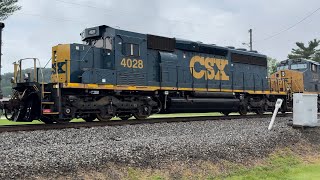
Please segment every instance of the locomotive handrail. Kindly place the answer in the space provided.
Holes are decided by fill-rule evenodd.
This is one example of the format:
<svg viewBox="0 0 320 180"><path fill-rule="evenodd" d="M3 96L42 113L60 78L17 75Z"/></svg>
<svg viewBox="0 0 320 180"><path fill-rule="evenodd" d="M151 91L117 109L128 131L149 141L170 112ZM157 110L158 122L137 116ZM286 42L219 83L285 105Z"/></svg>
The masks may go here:
<svg viewBox="0 0 320 180"><path fill-rule="evenodd" d="M42 87L42 92L44 88L44 77L43 72L41 67L41 63L39 59L37 58L24 58L19 60L18 59L18 63L14 63L14 79L15 83L20 82L21 84L22 80L22 61L29 60L33 60L34 62L34 76L33 78L34 82L39 82L38 79L37 72L38 74L37 70L37 66L36 64L37 60L40 68ZM17 78L18 75L18 71L20 77L19 82Z"/></svg>
<svg viewBox="0 0 320 180"><path fill-rule="evenodd" d="M17 63L13 63L16 65L14 70L15 72L14 71L15 76L14 79L15 77L15 82L23 82L22 81L22 61L29 60L34 60L34 68L33 66L34 72L34 78L33 76L34 82L38 82L37 75L37 70L36 61L38 61L40 67L41 67L41 63L39 59L37 58L24 58L19 60L18 61L18 65ZM44 77L43 75L42 68L40 68L41 74L42 82L44 81ZM20 77L19 81L17 81L18 71L19 73L19 79Z"/></svg>

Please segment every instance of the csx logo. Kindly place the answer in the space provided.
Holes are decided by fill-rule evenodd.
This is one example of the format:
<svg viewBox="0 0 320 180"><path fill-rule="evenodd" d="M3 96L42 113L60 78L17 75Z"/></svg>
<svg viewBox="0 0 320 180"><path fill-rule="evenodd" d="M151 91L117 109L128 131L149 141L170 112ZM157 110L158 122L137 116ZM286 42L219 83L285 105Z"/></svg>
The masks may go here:
<svg viewBox="0 0 320 180"><path fill-rule="evenodd" d="M224 70L227 64L228 64L228 60L223 59L211 58L208 57L206 58L198 56L194 56L190 61L190 71L194 78L200 79L204 77L205 77L206 81L207 79L212 80L229 80L229 76L226 74ZM200 68L196 68L195 66L199 67L198 65L203 66ZM215 67L217 67L215 72L214 66Z"/></svg>
<svg viewBox="0 0 320 180"><path fill-rule="evenodd" d="M55 74L57 73L56 70L58 70L58 75L59 74L62 74L66 72L65 69L66 62L60 62L56 63L53 63L52 66L52 73Z"/></svg>

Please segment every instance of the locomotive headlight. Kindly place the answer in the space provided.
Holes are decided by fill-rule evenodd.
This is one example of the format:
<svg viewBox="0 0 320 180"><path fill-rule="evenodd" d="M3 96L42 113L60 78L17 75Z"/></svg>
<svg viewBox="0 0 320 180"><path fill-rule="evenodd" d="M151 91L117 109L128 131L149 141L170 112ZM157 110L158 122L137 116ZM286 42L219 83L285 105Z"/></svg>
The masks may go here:
<svg viewBox="0 0 320 180"><path fill-rule="evenodd" d="M88 32L89 35L95 35L96 33L96 29L90 29Z"/></svg>
<svg viewBox="0 0 320 180"><path fill-rule="evenodd" d="M11 83L14 83L15 82L15 78L13 77L11 77Z"/></svg>
<svg viewBox="0 0 320 180"><path fill-rule="evenodd" d="M27 80L29 79L29 74L25 73L24 75L24 79Z"/></svg>

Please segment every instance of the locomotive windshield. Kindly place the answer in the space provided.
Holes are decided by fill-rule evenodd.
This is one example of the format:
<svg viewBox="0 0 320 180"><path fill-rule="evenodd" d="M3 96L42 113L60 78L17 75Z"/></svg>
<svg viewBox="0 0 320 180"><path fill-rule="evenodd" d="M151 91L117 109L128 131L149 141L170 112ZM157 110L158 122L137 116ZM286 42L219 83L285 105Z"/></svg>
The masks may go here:
<svg viewBox="0 0 320 180"><path fill-rule="evenodd" d="M291 67L292 70L298 70L307 69L307 64L292 64Z"/></svg>
<svg viewBox="0 0 320 180"><path fill-rule="evenodd" d="M280 70L288 70L289 68L289 66L287 65L284 65L277 67L278 72Z"/></svg>
<svg viewBox="0 0 320 180"><path fill-rule="evenodd" d="M83 42L87 45L91 45L98 48L102 48L110 50L112 50L112 38L108 37L104 38L102 37L101 39L93 40L89 41L91 40L88 40Z"/></svg>

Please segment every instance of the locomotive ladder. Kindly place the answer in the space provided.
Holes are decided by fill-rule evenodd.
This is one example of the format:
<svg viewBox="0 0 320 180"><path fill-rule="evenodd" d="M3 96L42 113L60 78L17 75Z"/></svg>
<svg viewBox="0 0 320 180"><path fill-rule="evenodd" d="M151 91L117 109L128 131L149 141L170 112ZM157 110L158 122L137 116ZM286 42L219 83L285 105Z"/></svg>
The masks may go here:
<svg viewBox="0 0 320 180"><path fill-rule="evenodd" d="M53 106L55 103L56 102L52 101L52 92L48 91L44 91L48 88L44 88L45 84L46 85L48 84L42 83L42 91L41 95L42 99L41 100L41 107L42 115L57 115L60 113L58 112L54 112L53 109L54 109Z"/></svg>
<svg viewBox="0 0 320 180"><path fill-rule="evenodd" d="M61 101L60 94L60 85L58 81L59 80L58 69L57 69L58 67L56 65L56 82L58 83L53 84L49 84L53 87L48 87L48 84L42 82L41 106L41 109L42 115L59 115L60 113L60 105ZM53 100L54 98L52 92L53 88L54 90L53 86L57 86L57 94L56 92L58 99L58 111L54 111L55 109L54 107L55 103ZM48 91L48 89L51 89L51 91ZM45 85L47 85L47 86L45 89Z"/></svg>
<svg viewBox="0 0 320 180"><path fill-rule="evenodd" d="M33 88L35 92L39 93L39 97L40 105L41 115L55 115L59 114L58 112L54 112L54 104L55 104L52 100L54 99L51 92L52 88L52 84L44 83L44 79L42 70L39 59L37 58L23 58L25 59L20 59L19 61L14 63L14 74L13 83L23 83L27 82L34 83ZM22 74L22 62L27 60L33 60L33 77L31 80L31 73L26 73L28 74L28 78L27 79L23 79ZM41 68L37 68L36 62L38 61ZM39 77L39 76L39 72L41 76L41 81Z"/></svg>

